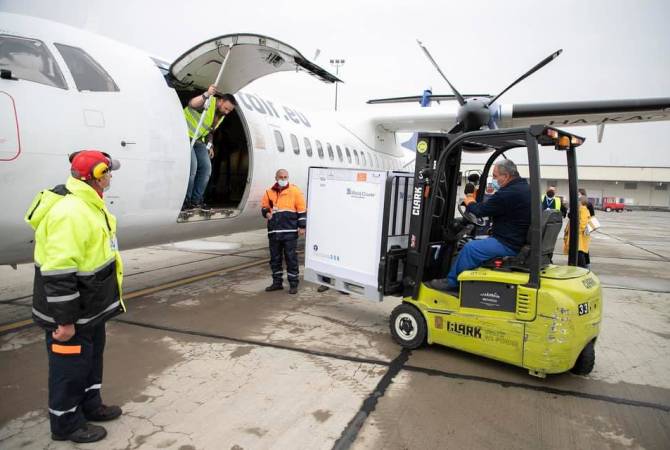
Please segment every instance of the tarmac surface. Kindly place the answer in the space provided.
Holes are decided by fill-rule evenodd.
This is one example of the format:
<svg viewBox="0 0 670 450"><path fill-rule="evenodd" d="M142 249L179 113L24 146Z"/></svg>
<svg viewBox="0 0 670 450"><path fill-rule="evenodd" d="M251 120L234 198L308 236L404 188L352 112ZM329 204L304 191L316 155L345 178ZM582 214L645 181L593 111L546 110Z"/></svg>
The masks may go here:
<svg viewBox="0 0 670 450"><path fill-rule="evenodd" d="M53 449L78 448L133 449L393 449L481 448L557 449L670 449L670 213L637 211L620 213L597 212L603 227L593 238L591 248L592 269L604 284L604 318L596 349L596 368L587 377L567 373L540 379L530 376L526 370L438 345L405 352L391 340L387 318L401 299L389 298L379 304L334 292L316 293L316 285L302 282L298 295L263 291L270 281L266 235L263 230L193 242L152 247L123 252L126 267L125 288L128 312L109 322L102 393L106 404L120 404L125 412L120 419L104 424L110 434L98 444L79 444L51 441L47 413L47 362L42 330L30 324L32 265L0 268L0 449ZM555 261L565 263L558 242Z"/></svg>

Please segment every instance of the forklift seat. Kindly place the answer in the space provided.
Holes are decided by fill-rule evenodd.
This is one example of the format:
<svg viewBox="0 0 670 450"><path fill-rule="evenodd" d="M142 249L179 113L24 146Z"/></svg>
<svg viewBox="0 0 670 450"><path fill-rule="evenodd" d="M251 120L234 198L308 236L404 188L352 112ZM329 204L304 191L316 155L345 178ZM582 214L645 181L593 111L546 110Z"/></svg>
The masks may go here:
<svg viewBox="0 0 670 450"><path fill-rule="evenodd" d="M554 251L555 245L562 226L562 216L559 210L551 209L547 209L542 211L540 227L541 233L541 268L551 264L550 258ZM529 227L526 243L517 255L500 258L494 258L484 263L483 266L489 268L528 272L530 268L528 262L531 250L531 242L530 229Z"/></svg>

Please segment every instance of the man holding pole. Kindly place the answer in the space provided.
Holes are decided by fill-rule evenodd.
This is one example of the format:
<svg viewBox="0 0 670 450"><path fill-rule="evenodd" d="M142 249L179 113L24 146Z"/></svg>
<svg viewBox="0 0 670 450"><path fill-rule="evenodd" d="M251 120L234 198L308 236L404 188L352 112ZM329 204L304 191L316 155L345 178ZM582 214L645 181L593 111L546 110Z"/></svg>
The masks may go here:
<svg viewBox="0 0 670 450"><path fill-rule="evenodd" d="M211 159L214 155L213 144L213 133L229 113L233 111L237 104L235 98L230 94L219 94L215 85L211 85L206 92L191 99L184 109L184 113L188 126L188 131L191 144L191 161L188 187L182 210L194 208L209 209L203 202L204 195L211 173Z"/></svg>

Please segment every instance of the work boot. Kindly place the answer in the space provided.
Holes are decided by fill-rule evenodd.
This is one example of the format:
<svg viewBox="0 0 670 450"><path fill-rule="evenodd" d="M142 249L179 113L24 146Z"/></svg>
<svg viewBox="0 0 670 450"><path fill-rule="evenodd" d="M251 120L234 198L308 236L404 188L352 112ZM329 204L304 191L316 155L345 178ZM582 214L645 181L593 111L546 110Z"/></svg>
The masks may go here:
<svg viewBox="0 0 670 450"><path fill-rule="evenodd" d="M284 289L283 288L282 284L278 284L274 283L273 284L265 288L265 291L268 292L280 290Z"/></svg>
<svg viewBox="0 0 670 450"><path fill-rule="evenodd" d="M318 294L319 293L322 293L330 289L329 287L324 285L320 285L317 289Z"/></svg>
<svg viewBox="0 0 670 450"><path fill-rule="evenodd" d="M426 283L430 288L454 295L458 297L459 293L459 290L458 286L453 286L449 285L447 279L434 279Z"/></svg>
<svg viewBox="0 0 670 450"><path fill-rule="evenodd" d="M63 436L52 433L51 438L56 441L65 441L69 440L76 443L90 443L99 441L106 437L107 433L106 429L104 427L88 423L84 423L80 428L69 434Z"/></svg>
<svg viewBox="0 0 670 450"><path fill-rule="evenodd" d="M203 212L211 212L212 208L212 207L204 203L198 203L193 206L194 209L198 209Z"/></svg>
<svg viewBox="0 0 670 450"><path fill-rule="evenodd" d="M99 422L106 421L110 421L115 419L119 417L122 413L121 407L114 405L110 406L104 405L100 405L97 409L93 411L88 413L84 412L85 418L89 421Z"/></svg>
<svg viewBox="0 0 670 450"><path fill-rule="evenodd" d="M288 294L297 294L298 291L297 286L291 286L288 292L290 293Z"/></svg>

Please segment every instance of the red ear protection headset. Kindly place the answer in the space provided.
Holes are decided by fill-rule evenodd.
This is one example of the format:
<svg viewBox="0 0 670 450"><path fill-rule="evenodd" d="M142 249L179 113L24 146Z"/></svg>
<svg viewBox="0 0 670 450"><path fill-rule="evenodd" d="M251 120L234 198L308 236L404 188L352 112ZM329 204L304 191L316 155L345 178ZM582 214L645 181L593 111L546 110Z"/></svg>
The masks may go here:
<svg viewBox="0 0 670 450"><path fill-rule="evenodd" d="M84 151L75 152L68 156L71 164L71 173L73 177L83 181L86 181L91 179L100 180L110 169L112 159L110 155L104 152L87 150L82 150ZM105 158L100 158L102 154Z"/></svg>

